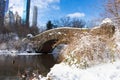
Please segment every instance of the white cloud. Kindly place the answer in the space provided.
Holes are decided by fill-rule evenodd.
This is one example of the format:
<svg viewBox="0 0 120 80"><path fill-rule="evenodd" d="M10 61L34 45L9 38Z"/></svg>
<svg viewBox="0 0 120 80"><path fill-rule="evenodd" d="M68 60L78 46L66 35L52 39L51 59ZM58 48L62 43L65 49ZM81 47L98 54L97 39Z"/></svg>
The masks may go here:
<svg viewBox="0 0 120 80"><path fill-rule="evenodd" d="M31 0L31 8L32 10L34 5L38 7L39 10L40 8L40 11L45 11L47 9L51 8L57 10L55 9L59 9L59 6L55 4L60 2L60 0ZM23 9L24 4L24 0L16 0L18 1L14 0L10 0L10 2L9 7L14 6L13 8L18 8L16 9L12 9L17 11L20 12L21 10L22 9ZM49 6L52 4L52 7ZM18 9L19 7L20 9L20 10Z"/></svg>
<svg viewBox="0 0 120 80"><path fill-rule="evenodd" d="M57 10L61 9L60 8L58 5L54 5L50 7L52 7L52 9Z"/></svg>
<svg viewBox="0 0 120 80"><path fill-rule="evenodd" d="M16 11L17 11L20 16L22 16L23 8L23 1L25 0L16 0L18 1L14 0L10 0L9 9L13 11L14 14Z"/></svg>
<svg viewBox="0 0 120 80"><path fill-rule="evenodd" d="M84 13L76 12L75 13L69 14L68 13L67 17L76 18L84 17L86 15Z"/></svg>
<svg viewBox="0 0 120 80"><path fill-rule="evenodd" d="M39 16L38 14L38 20L42 18L41 17L45 16L45 13L49 13L49 11L55 10L59 10L60 8L58 4L60 3L60 0L31 0L31 4L30 13L30 23L32 19L33 9L33 7L36 6L38 7L38 12ZM16 12L17 11L22 18L23 9L24 5L24 0L16 0L18 1L14 0L10 0L10 2L9 7L13 7L11 9L14 11L12 12Z"/></svg>

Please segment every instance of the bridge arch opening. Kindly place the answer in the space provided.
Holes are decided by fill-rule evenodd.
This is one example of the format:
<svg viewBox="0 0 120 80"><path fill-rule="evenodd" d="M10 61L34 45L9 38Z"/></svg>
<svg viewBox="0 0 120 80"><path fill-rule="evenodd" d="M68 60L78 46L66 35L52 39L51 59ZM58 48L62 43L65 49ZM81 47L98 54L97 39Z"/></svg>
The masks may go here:
<svg viewBox="0 0 120 80"><path fill-rule="evenodd" d="M43 46L40 46L38 50L35 52L39 53L42 53L47 54L52 52L53 51L53 47L57 42L58 40L57 39L53 39L53 40L46 41L46 42L41 45Z"/></svg>
<svg viewBox="0 0 120 80"><path fill-rule="evenodd" d="M59 50L57 49L62 50L64 46L65 47L68 43L67 41L60 41L56 39L51 39L53 40L49 40L45 42L40 46L39 47L36 51L38 53L45 53L46 54L54 52L56 49Z"/></svg>

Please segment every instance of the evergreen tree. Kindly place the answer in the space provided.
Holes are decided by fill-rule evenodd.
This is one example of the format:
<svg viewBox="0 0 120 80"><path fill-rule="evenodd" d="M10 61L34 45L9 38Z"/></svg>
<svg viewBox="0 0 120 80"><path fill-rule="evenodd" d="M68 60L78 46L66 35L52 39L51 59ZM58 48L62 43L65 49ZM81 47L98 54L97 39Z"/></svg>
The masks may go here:
<svg viewBox="0 0 120 80"><path fill-rule="evenodd" d="M53 28L53 25L51 21L48 21L46 25L47 29L48 30Z"/></svg>

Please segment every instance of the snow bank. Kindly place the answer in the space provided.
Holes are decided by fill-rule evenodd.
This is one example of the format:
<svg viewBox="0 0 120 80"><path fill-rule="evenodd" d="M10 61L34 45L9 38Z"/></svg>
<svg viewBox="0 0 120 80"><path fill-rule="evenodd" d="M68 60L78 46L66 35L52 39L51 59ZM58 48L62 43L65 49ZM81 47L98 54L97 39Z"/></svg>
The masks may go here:
<svg viewBox="0 0 120 80"><path fill-rule="evenodd" d="M46 79L51 80L119 80L120 78L120 61L116 61L116 62L104 64L101 64L90 68L84 69L79 69L74 67L70 67L70 66L63 64L65 63L57 64L55 65L48 74L46 78Z"/></svg>

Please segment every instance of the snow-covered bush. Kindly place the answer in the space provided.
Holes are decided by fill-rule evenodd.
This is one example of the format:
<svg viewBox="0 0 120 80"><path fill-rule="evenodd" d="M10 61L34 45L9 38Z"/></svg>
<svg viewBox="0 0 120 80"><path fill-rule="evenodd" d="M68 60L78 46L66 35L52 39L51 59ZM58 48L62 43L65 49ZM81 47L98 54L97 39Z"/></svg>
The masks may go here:
<svg viewBox="0 0 120 80"><path fill-rule="evenodd" d="M99 33L101 34L95 34L95 33L92 29L90 33L85 32L82 34L77 34L77 35L73 37L73 39L66 49L63 52L64 62L72 66L75 66L80 68L84 68L97 64L106 62L110 61L108 62L113 62L115 59L115 57L119 57L119 54L116 54L115 51L116 45L114 37L113 36L115 31L114 29L116 28L112 28L115 26L104 24L102 26L97 29L98 28L94 29L100 31L96 33ZM103 32L104 33L101 33L99 32ZM104 30L105 29L107 30Z"/></svg>

